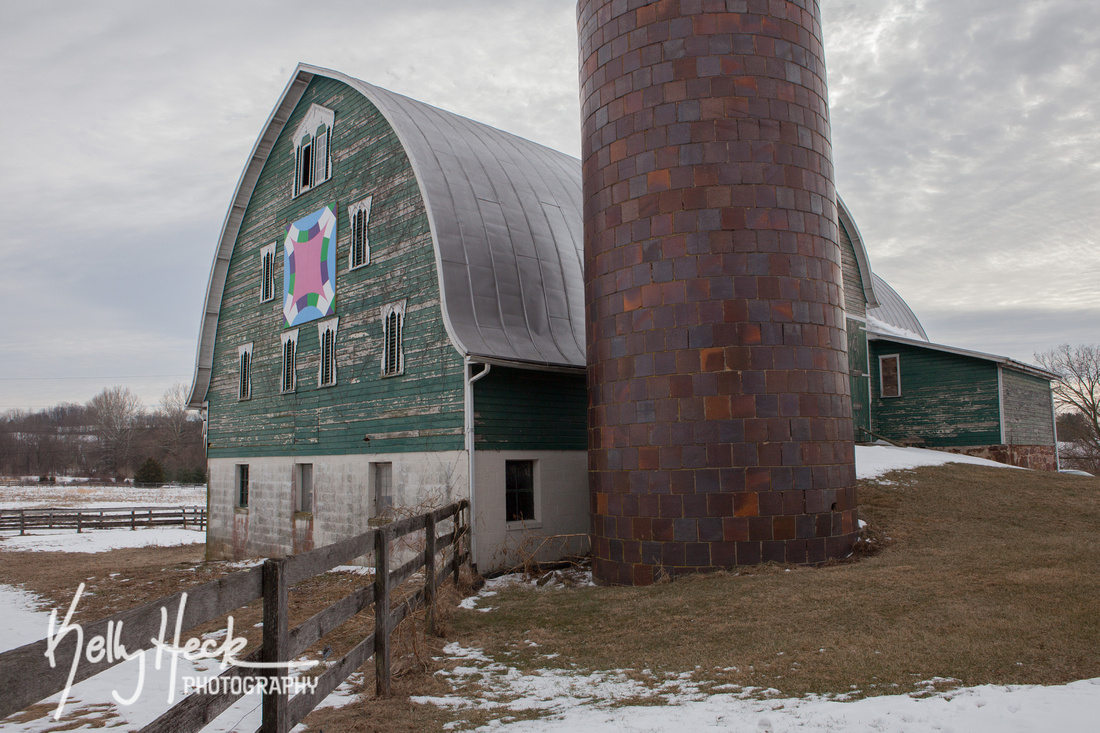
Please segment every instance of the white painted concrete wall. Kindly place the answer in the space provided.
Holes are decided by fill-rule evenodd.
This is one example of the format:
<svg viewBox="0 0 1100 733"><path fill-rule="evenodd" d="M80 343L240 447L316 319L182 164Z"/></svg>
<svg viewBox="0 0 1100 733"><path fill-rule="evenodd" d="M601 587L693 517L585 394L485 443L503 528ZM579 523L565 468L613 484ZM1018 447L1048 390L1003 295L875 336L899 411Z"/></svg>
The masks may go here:
<svg viewBox="0 0 1100 733"><path fill-rule="evenodd" d="M214 459L209 461L209 502L208 557L234 559L256 556L281 556L292 552L295 515L294 463L313 464L313 543L316 548L367 531L375 514L375 491L372 463L392 462L394 510L400 515L442 506L468 497L468 463L465 451L356 455ZM517 564L535 552L539 560L553 560L566 553L587 553L590 522L586 453L582 451L478 451L476 455L475 562L482 573ZM535 460L536 521L508 523L505 516L505 460ZM249 464L249 507L236 510L235 466ZM299 513L297 521L301 528L303 521Z"/></svg>

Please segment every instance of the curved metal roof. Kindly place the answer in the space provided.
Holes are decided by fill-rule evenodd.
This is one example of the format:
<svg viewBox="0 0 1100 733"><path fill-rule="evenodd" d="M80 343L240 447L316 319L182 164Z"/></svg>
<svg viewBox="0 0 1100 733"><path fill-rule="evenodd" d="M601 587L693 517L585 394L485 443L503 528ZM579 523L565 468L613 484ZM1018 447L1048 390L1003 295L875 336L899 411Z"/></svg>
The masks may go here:
<svg viewBox="0 0 1100 733"><path fill-rule="evenodd" d="M572 369L585 367L585 333L581 164L577 159L494 128L377 87L336 71L300 63L258 138L227 213L209 279L189 407L202 407L209 386L217 324L228 268L245 209L274 144L310 82L318 75L345 83L371 101L391 126L409 158L425 203L436 256L443 319L452 342L461 354L482 360ZM872 281L866 250L850 213L838 200L841 218L852 237L869 307L876 306L877 277ZM917 328L921 327L902 300L897 299Z"/></svg>
<svg viewBox="0 0 1100 733"><path fill-rule="evenodd" d="M837 193L837 205L840 222L848 233L852 243L861 279L867 309L876 308L879 304L875 284L866 249L862 236L849 209Z"/></svg>
<svg viewBox="0 0 1100 733"><path fill-rule="evenodd" d="M877 307L867 309L867 330L875 332L918 339L928 342L928 337L914 312L894 289L876 274L872 273L872 277L879 302Z"/></svg>
<svg viewBox="0 0 1100 733"><path fill-rule="evenodd" d="M246 206L274 144L309 83L317 76L335 79L357 90L374 104L394 130L409 159L425 202L436 255L443 318L450 338L459 352L472 357L563 368L585 367L581 169L579 160L516 136L371 85L335 71L300 63L260 135L239 181L223 226L209 281L189 407L202 407L209 386L217 324L229 263Z"/></svg>

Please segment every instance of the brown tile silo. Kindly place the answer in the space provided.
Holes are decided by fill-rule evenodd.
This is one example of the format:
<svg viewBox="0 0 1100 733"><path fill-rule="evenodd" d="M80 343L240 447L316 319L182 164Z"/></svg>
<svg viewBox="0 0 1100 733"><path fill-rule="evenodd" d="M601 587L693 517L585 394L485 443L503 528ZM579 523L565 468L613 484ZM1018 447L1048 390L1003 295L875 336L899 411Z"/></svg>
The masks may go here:
<svg viewBox="0 0 1100 733"><path fill-rule="evenodd" d="M855 476L841 277L820 14L817 0L579 0L589 411L589 457L595 577L603 583L646 584L661 575L765 562L817 563L850 553L855 531Z"/></svg>

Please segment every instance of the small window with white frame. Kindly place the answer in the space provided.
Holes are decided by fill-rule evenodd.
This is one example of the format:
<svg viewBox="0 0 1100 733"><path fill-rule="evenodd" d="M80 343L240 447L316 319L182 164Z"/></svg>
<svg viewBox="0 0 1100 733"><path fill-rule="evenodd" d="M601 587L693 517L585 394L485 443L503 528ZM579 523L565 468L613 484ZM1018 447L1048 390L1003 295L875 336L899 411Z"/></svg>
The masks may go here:
<svg viewBox="0 0 1100 733"><path fill-rule="evenodd" d="M900 355L894 354L892 355L884 355L879 357L880 382L880 395L884 398L901 396L900 381Z"/></svg>
<svg viewBox="0 0 1100 733"><path fill-rule="evenodd" d="M351 244L349 252L349 269L354 269L370 264L370 251L368 231L372 200L372 195L349 207L349 214L351 227Z"/></svg>
<svg viewBox="0 0 1100 733"><path fill-rule="evenodd" d="M238 347L238 361L239 367L238 390L238 399L242 401L250 399L252 384L251 380L253 343L251 342Z"/></svg>
<svg viewBox="0 0 1100 733"><path fill-rule="evenodd" d="M334 111L313 103L296 130L293 138L295 162L295 175L293 185L293 196L297 196L330 179L332 170L330 148L335 115Z"/></svg>
<svg viewBox="0 0 1100 733"><path fill-rule="evenodd" d="M322 387L336 385L336 370L336 341L339 318L333 318L318 324L318 333L320 352L318 380L318 386Z"/></svg>
<svg viewBox="0 0 1100 733"><path fill-rule="evenodd" d="M260 273L261 277L260 298L260 302L265 302L273 300L275 296L275 263L276 245L273 243L264 247L260 251Z"/></svg>
<svg viewBox="0 0 1100 733"><path fill-rule="evenodd" d="M298 328L282 334L282 360L280 393L292 393L296 391L296 356L298 337Z"/></svg>
<svg viewBox="0 0 1100 733"><path fill-rule="evenodd" d="M383 351L381 365L381 372L383 376L393 376L402 374L404 367L403 337L406 300L388 304L382 307L383 343Z"/></svg>

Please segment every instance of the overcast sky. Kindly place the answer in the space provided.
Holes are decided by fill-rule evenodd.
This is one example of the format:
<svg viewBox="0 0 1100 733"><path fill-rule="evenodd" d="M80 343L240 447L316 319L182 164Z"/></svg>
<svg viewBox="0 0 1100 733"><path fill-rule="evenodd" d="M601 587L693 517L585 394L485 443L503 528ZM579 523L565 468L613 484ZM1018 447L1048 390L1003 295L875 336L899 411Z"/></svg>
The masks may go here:
<svg viewBox="0 0 1100 733"><path fill-rule="evenodd" d="M0 203L3 300L9 315L0 331L0 410L85 401L108 385L125 384L154 406L168 385L192 379L200 316L217 237L240 172L262 127L299 60L331 68L576 155L580 154L575 7L573 0L437 0L397 3L387 0L95 2L37 0L0 3L4 113L0 118ZM838 188L864 236L873 268L911 304L933 341L1030 360L1032 353L1059 343L1100 343L1100 2L1093 0L822 0Z"/></svg>

